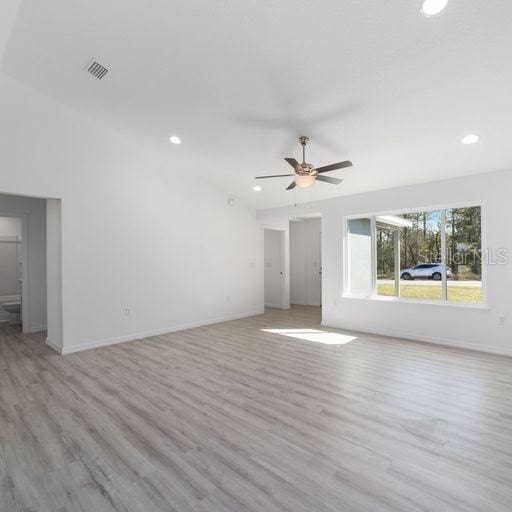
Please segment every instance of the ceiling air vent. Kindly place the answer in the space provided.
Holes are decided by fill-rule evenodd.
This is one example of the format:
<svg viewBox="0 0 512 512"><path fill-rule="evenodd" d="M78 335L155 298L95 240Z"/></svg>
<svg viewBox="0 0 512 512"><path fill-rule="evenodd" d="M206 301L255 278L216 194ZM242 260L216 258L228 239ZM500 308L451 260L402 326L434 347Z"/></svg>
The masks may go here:
<svg viewBox="0 0 512 512"><path fill-rule="evenodd" d="M98 79L101 79L105 77L109 70L105 67L96 61L96 60L93 59L87 64L86 69L89 73Z"/></svg>

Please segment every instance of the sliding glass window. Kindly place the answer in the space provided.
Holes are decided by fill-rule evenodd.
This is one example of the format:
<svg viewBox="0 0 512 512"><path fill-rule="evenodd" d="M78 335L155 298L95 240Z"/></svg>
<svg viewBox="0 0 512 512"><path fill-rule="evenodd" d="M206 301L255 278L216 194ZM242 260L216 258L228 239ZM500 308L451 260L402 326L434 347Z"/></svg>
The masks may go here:
<svg viewBox="0 0 512 512"><path fill-rule="evenodd" d="M397 256L399 252L400 235L399 228L377 219L376 224L376 239L377 261L377 294L381 296L392 296L397 295L399 282L396 275L397 263Z"/></svg>
<svg viewBox="0 0 512 512"><path fill-rule="evenodd" d="M446 210L446 257L448 269L447 292L447 300L451 302L479 303L483 302L482 283L481 209L478 205L477 207L457 208Z"/></svg>
<svg viewBox="0 0 512 512"><path fill-rule="evenodd" d="M478 304L483 302L482 283L482 247L481 206L433 210L421 210L412 212L351 218L347 220L347 266L346 271L347 281L346 292L351 295L363 296L400 297L404 299Z"/></svg>

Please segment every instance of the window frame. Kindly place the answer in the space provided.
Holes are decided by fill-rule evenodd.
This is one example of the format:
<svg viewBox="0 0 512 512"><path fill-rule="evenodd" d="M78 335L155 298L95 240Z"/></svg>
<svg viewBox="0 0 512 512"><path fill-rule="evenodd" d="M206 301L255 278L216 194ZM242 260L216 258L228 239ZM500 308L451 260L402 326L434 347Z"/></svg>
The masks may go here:
<svg viewBox="0 0 512 512"><path fill-rule="evenodd" d="M353 299L388 302L411 303L443 306L488 309L487 270L487 263L483 255L487 247L486 235L487 231L487 222L486 201L479 200L445 204L421 206L410 208L388 210L369 213L365 212L345 215L342 219L342 235L340 240L341 246L339 250L343 264L338 266L340 279L339 296L343 299ZM397 215L420 212L421 211L440 211L441 217L441 263L444 269L441 284L441 300L425 300L401 297L399 292L394 296L377 296L377 255L376 232L376 216ZM482 284L482 301L477 303L471 303L448 301L447 296L448 290L446 270L446 211L452 209L465 208L480 207L482 270L481 280ZM371 222L372 291L371 295L359 294L350 293L348 246L348 223L350 219L369 218ZM399 284L395 285L399 289Z"/></svg>

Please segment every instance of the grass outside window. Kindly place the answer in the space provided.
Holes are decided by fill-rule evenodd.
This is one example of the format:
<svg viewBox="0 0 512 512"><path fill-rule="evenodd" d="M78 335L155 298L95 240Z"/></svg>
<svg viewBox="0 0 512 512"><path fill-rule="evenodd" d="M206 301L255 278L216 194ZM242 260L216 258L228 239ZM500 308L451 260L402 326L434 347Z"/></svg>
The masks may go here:
<svg viewBox="0 0 512 512"><path fill-rule="evenodd" d="M421 300L439 300L440 296L440 286L411 284L401 285L400 294L401 297ZM481 286L448 286L448 301L462 303L481 303L483 300ZM377 284L377 294L380 296L394 296L396 291L393 284Z"/></svg>

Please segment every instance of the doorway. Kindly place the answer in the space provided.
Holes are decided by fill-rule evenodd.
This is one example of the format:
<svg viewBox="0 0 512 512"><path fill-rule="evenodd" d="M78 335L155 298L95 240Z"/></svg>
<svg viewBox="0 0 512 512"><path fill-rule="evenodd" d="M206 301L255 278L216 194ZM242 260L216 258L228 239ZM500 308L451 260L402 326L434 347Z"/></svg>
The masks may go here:
<svg viewBox="0 0 512 512"><path fill-rule="evenodd" d="M285 290L285 230L283 229L264 227L264 297L265 307L270 308L288 308Z"/></svg>
<svg viewBox="0 0 512 512"><path fill-rule="evenodd" d="M321 248L322 220L320 214L313 214L306 217L290 219L290 303L297 305L322 306L322 253Z"/></svg>
<svg viewBox="0 0 512 512"><path fill-rule="evenodd" d="M0 193L0 322L24 333L46 332L48 344L60 352L62 344L62 305L61 262L60 258L61 246L61 215L60 200Z"/></svg>
<svg viewBox="0 0 512 512"><path fill-rule="evenodd" d="M23 332L27 332L29 328L28 322L27 281L27 272L26 267L27 256L26 252L27 224L25 215L15 215L8 212L0 212L0 322L19 327Z"/></svg>

